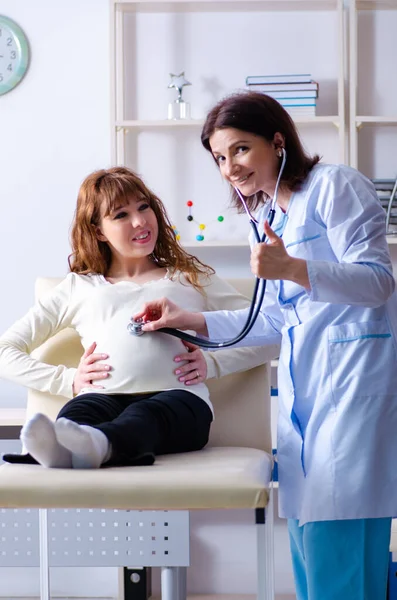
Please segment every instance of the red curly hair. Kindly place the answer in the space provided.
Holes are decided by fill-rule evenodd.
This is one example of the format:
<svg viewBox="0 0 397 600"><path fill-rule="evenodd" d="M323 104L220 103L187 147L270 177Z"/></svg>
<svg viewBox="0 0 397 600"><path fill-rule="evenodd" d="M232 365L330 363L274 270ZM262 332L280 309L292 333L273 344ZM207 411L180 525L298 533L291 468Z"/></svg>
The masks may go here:
<svg viewBox="0 0 397 600"><path fill-rule="evenodd" d="M200 276L204 275L209 276L215 273L213 269L185 251L179 244L162 202L143 182L133 171L125 167L114 167L93 172L83 182L79 191L75 213L71 231L71 240L72 252L68 260L71 272L83 274L99 274L106 275L109 270L112 257L110 248L106 242L98 240L96 233L96 229L99 225L101 217L101 209L105 205L104 216L108 215L119 207L125 205L131 197L144 198L155 213L158 225L158 236L152 257L159 267L165 267L184 274L188 282L198 290L202 290L202 285L199 281Z"/></svg>

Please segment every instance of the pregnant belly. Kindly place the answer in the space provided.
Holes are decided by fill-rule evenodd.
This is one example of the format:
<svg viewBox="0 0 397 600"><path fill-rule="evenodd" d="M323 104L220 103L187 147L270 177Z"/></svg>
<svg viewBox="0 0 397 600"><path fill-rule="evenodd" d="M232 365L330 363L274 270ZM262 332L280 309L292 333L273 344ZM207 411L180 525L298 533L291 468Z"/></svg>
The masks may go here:
<svg viewBox="0 0 397 600"><path fill-rule="evenodd" d="M182 342L178 339L163 333L146 333L141 336L132 336L124 326L124 329L98 332L96 352L109 354L109 358L105 362L111 365L111 371L107 379L100 384L110 393L133 393L183 387L174 374L177 365L174 361L175 356L186 351Z"/></svg>

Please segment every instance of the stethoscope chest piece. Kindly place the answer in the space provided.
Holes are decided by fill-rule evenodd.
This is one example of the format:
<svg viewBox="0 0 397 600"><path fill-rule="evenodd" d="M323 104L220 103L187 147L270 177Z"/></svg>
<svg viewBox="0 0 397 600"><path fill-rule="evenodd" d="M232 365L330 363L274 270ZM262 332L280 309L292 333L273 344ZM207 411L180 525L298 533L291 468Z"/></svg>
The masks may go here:
<svg viewBox="0 0 397 600"><path fill-rule="evenodd" d="M142 328L143 328L143 321L139 320L140 321L136 321L132 319L130 323L128 323L127 328L128 332L132 335L136 336L140 336L144 334L145 333Z"/></svg>

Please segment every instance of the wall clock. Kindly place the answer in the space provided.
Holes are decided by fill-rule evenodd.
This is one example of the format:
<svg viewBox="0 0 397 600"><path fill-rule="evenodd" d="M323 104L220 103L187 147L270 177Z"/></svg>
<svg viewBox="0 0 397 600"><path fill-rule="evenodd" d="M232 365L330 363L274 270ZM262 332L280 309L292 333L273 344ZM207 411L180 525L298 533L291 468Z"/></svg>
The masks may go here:
<svg viewBox="0 0 397 600"><path fill-rule="evenodd" d="M29 61L29 47L27 39L21 28L12 20L4 16L0 15L0 95L7 93L17 86L24 76L27 70Z"/></svg>

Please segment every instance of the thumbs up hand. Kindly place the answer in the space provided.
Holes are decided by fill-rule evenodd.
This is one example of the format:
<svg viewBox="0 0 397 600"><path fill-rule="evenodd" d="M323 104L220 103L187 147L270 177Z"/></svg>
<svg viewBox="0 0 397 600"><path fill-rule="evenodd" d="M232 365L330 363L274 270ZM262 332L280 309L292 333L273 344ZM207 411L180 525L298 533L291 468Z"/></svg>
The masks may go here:
<svg viewBox="0 0 397 600"><path fill-rule="evenodd" d="M275 280L288 279L288 273L291 263L294 259L287 253L283 240L273 232L269 224L265 221L264 228L267 238L266 242L257 244L252 250L250 263L252 272L258 277L271 280Z"/></svg>
<svg viewBox="0 0 397 600"><path fill-rule="evenodd" d="M250 263L252 272L258 277L271 280L288 280L296 282L310 292L311 287L308 274L307 264L306 260L292 257L287 253L283 240L273 232L269 224L265 221L264 228L267 238L267 242L257 244L252 250Z"/></svg>

